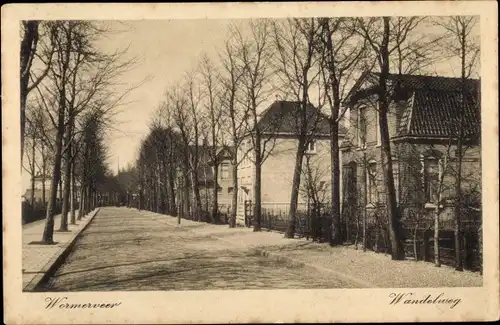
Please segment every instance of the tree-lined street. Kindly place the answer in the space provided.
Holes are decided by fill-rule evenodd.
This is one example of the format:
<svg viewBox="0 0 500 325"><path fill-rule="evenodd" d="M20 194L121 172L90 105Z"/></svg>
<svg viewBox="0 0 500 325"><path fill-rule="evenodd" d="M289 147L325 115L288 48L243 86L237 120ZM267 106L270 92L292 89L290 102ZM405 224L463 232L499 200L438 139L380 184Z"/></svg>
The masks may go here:
<svg viewBox="0 0 500 325"><path fill-rule="evenodd" d="M307 267L259 255L256 251L237 243L233 245L210 236L203 228L210 225L200 223L196 224L177 226L175 218L156 215L125 208L103 208L77 241L74 250L44 288L51 291L96 291L119 290L199 290L222 289L266 289L347 288L353 285L329 275Z"/></svg>
<svg viewBox="0 0 500 325"><path fill-rule="evenodd" d="M174 217L134 209L102 207L90 224L80 235L72 251L50 279L38 289L43 291L190 290L275 289L314 289L372 287L418 287L455 286L482 286L482 276L472 272L455 272L449 267L436 268L428 263L408 261L392 261L389 255L363 252L349 247L331 247L301 239L286 239L282 234L273 232L253 232L248 228L229 228L223 225L214 225L185 220L179 225ZM383 268L385 272L372 272Z"/></svg>
<svg viewBox="0 0 500 325"><path fill-rule="evenodd" d="M61 233L71 232L88 214L101 210L77 239L72 251L46 285L45 290L136 290L290 288L332 288L353 286L345 278L372 279L363 286L420 285L421 275L412 280L399 275L408 272L446 275L448 271L428 271L418 260L454 266L457 271L482 269L481 180L468 176L480 166L480 92L478 26L478 17L428 17L322 17L228 21L222 48L199 48L199 57L152 94L157 100L155 107L127 98L153 79L139 77L145 63L127 46L106 49L103 42L120 34L132 35L137 24L124 25L101 21L26 21L22 23L21 72L22 167L31 179L23 201L23 224L46 217L43 231L33 231L25 249L51 251ZM135 143L136 154L120 167L119 158L127 148L112 144L117 131L125 133L118 117L131 106L137 116L149 109L149 121L142 126L141 139ZM454 77L440 76L434 66L448 60L461 69ZM348 246L386 254L399 264L344 250ZM257 247L301 260L306 266L262 256ZM438 286L477 283L478 276L471 283L466 276L431 284ZM372 276L379 267L397 271L389 281ZM160 51L159 61L172 65L168 51ZM221 231L232 239L224 240L215 235ZM133 79L125 78L133 71L139 73ZM117 159L116 174L110 159Z"/></svg>

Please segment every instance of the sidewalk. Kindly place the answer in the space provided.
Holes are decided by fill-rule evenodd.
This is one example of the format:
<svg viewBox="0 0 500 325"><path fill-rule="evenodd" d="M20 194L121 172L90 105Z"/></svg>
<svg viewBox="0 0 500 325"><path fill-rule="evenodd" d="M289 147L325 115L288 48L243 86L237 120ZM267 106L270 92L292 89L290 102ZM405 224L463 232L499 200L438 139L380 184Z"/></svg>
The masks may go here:
<svg viewBox="0 0 500 325"><path fill-rule="evenodd" d="M31 242L41 240L45 224L45 220L40 220L24 225L22 229L22 253L23 291L33 291L38 284L64 253L68 251L76 238L81 232L90 222L99 210L97 209L91 212L80 220L76 220L76 225L68 225L69 232L57 232L60 224L61 215L54 216L54 241L58 244L50 245L46 245L28 244Z"/></svg>
<svg viewBox="0 0 500 325"><path fill-rule="evenodd" d="M369 251L363 252L360 245L358 250L351 246L331 247L327 244L314 243L305 239L286 239L283 234L267 231L255 232L250 228L230 228L226 225L214 225L182 219L180 227L185 227L200 234L213 237L226 242L231 246L245 247L249 249L255 249L263 255L288 260L295 263L301 263L315 268L351 282L359 287L378 287L382 288L411 287L467 287L482 286L483 280L479 273L470 271L458 272L449 266L434 267L432 263L407 260L403 261L392 261L390 255ZM173 226L177 226L177 219L169 216L143 211L143 214Z"/></svg>

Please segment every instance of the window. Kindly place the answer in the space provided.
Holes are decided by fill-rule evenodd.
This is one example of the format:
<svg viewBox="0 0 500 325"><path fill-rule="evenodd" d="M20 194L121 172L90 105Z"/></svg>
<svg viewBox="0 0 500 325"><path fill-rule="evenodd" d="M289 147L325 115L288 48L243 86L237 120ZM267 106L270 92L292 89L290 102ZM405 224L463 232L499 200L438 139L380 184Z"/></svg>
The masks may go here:
<svg viewBox="0 0 500 325"><path fill-rule="evenodd" d="M228 179L229 177L229 165L226 163L222 163L221 166L221 179Z"/></svg>
<svg viewBox="0 0 500 325"><path fill-rule="evenodd" d="M228 187L228 192L229 194L233 192L233 187Z"/></svg>
<svg viewBox="0 0 500 325"><path fill-rule="evenodd" d="M437 203L439 199L439 179L440 175L439 160L434 158L428 158L424 160L423 177L424 190L425 198L427 203Z"/></svg>
<svg viewBox="0 0 500 325"><path fill-rule="evenodd" d="M358 146L362 148L366 147L366 129L367 125L366 120L366 107L359 107L358 110Z"/></svg>
<svg viewBox="0 0 500 325"><path fill-rule="evenodd" d="M377 183L376 181L377 167L376 162L370 162L367 167L367 199L369 204L373 204L377 203L378 199Z"/></svg>
<svg viewBox="0 0 500 325"><path fill-rule="evenodd" d="M306 148L306 153L315 153L316 151L315 141L313 140L311 140L307 143Z"/></svg>
<svg viewBox="0 0 500 325"><path fill-rule="evenodd" d="M394 158L393 159L392 164L393 172L393 176L395 188L395 194L397 202L399 202L399 167L398 160Z"/></svg>

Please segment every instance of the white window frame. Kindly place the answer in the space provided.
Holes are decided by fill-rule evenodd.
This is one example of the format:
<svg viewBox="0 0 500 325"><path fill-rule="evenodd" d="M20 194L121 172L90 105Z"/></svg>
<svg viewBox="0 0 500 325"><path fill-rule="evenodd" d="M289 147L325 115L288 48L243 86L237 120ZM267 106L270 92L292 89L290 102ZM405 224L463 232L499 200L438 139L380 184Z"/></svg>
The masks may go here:
<svg viewBox="0 0 500 325"><path fill-rule="evenodd" d="M306 150L305 152L309 154L314 154L318 151L316 151L317 145L316 141L313 139L309 141L308 141L306 145ZM312 150L311 148L312 145Z"/></svg>
<svg viewBox="0 0 500 325"><path fill-rule="evenodd" d="M377 172L377 162L374 160L370 160L367 164L366 173L367 187L367 191L366 195L367 199L366 205L369 206L374 206L378 203L377 182L376 176ZM375 193L373 194L371 190L371 181L370 166L373 166L371 165L375 165L375 174L374 185ZM372 193L375 197L375 202L372 201Z"/></svg>
<svg viewBox="0 0 500 325"><path fill-rule="evenodd" d="M361 132L362 134L361 125L361 111L365 109L365 116L366 112L367 106L362 105L357 108L357 146L362 149L366 149L366 139L367 127L366 116L365 117L364 124L365 122L364 129L364 143L362 143L362 139Z"/></svg>
<svg viewBox="0 0 500 325"><path fill-rule="evenodd" d="M222 164L221 162L220 169L220 178L221 180L225 180L229 179L229 164L227 162L223 162ZM227 167L227 171L226 169L227 174L225 178L224 175L223 166Z"/></svg>
<svg viewBox="0 0 500 325"><path fill-rule="evenodd" d="M426 181L427 177L426 172L427 174L426 162L430 160L434 160L437 161L438 171L438 187L440 181L442 177L443 169L443 162L442 158L433 157L425 156L421 154L420 157L421 166L422 184L423 187L422 190L424 194L426 202L425 203L425 208L430 208L432 209L437 208L437 203L441 202L441 193L437 193L438 197L437 199L439 201L437 202L428 202L426 187Z"/></svg>

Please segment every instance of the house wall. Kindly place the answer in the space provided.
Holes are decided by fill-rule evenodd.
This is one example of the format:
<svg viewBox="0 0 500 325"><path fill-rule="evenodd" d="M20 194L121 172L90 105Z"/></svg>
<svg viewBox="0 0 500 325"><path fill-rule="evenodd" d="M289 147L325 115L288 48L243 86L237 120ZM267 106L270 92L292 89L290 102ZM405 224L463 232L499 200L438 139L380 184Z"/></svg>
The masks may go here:
<svg viewBox="0 0 500 325"><path fill-rule="evenodd" d="M261 174L261 183L262 206L264 208L283 209L284 210L289 208L295 163L295 157L298 146L298 140L290 136L282 136L276 139L275 145L271 153L262 165ZM315 154L311 155L310 162L311 170L317 172L319 176L317 179L324 182L326 190L325 204L330 201L330 183L331 185L330 172L331 161L330 152L330 141L326 138L317 138L315 142L316 150ZM252 159L254 153L250 152L248 159L244 159L238 167L238 181L240 188L238 194L238 223L244 222L243 214L244 212L243 207L245 199L254 201L254 195L253 190L255 175L255 168ZM299 194L299 205L306 203L307 198L303 188ZM244 141L244 147L240 151L240 158L250 145L252 143ZM303 173L306 173L306 158L304 158L303 165ZM248 190L248 193L241 189L241 185Z"/></svg>
<svg viewBox="0 0 500 325"><path fill-rule="evenodd" d="M359 147L359 136L360 128L358 127L359 111L359 107L364 107L367 125L366 146L376 146L380 141L378 117L376 98L377 97L373 96L367 99L360 100L354 108L349 109L349 129L346 135L346 142L353 146ZM411 99L407 101L401 101L397 103L391 101L387 117L389 133L389 137L394 137L397 132L397 127L408 105L411 105Z"/></svg>
<svg viewBox="0 0 500 325"><path fill-rule="evenodd" d="M220 188L218 195L218 203L220 211L225 213L230 205L232 197L232 165L230 159L225 159L218 165L218 184ZM213 183L209 182L206 189L204 182L202 180L200 183L200 195L202 203L202 207L211 211L213 196ZM222 178L222 165L227 163L228 172L226 178Z"/></svg>
<svg viewBox="0 0 500 325"><path fill-rule="evenodd" d="M262 203L276 203L288 206L290 202L295 164L295 158L299 140L291 138L280 138L276 140L276 145L272 153L263 164L262 171ZM313 172L317 171L321 175L320 180L325 182L325 184L330 183L330 149L329 140L323 139L318 139L315 141L316 147L316 152L310 157L310 167ZM302 189L299 198L299 202L306 203L306 196ZM303 171L302 178L305 174L307 161L305 157L302 168Z"/></svg>
<svg viewBox="0 0 500 325"><path fill-rule="evenodd" d="M398 146L401 165L400 174L401 191L400 204L403 206L410 206L423 207L427 217L432 218L435 206L432 202L427 202L423 188L424 186L424 181L422 172L425 159L430 157L441 158L441 163L440 172L443 176L443 181L441 187L441 200L450 203L444 205L444 210L441 214L441 221L451 227L454 216L453 205L456 195L456 183L458 160L455 154L456 146L449 146L445 144L419 144L403 143ZM463 195L465 199L469 198L480 199L481 187L481 177L480 146L472 146L466 148L462 159L461 186Z"/></svg>
<svg viewBox="0 0 500 325"><path fill-rule="evenodd" d="M444 144L419 143L419 144L405 142L403 143L392 143L394 181L395 181L397 200L404 216L408 216L408 212L416 210L420 213L424 213L424 217L431 219L435 205L427 203L424 190L423 165L422 157L435 156L447 156L448 145ZM364 150L353 148L342 151L344 168L351 164L356 165L356 181L357 187L356 199L358 211L366 207L369 213L375 211L378 207L364 200L367 177L365 163L376 162L376 189L378 196L378 204L385 205L386 199L381 152L380 147L371 145ZM469 146L465 151L462 163L462 190L465 195L480 196L481 190L481 177L480 146ZM441 195L442 200L453 200L455 191L456 169L457 161L454 155L457 146L450 146L450 153L451 157L446 166L441 169L444 173ZM449 225L453 217L453 208L451 204L445 208L441 215L441 221Z"/></svg>
<svg viewBox="0 0 500 325"><path fill-rule="evenodd" d="M342 157L344 168L354 165L356 178L356 191L355 195L356 209L352 209L353 215L366 207L369 212L377 209L365 199L365 184L367 177L365 163L376 162L376 189L378 196L378 203L384 205L386 200L381 153L379 142L379 125L377 119L376 97L372 96L359 102L356 106L350 110L349 130L342 151ZM393 170L395 177L396 194L400 207L412 207L403 209L403 215L407 215L408 210L417 207L421 208L427 206L423 211L430 216L433 211L432 205L426 203L423 180L423 161L420 157L432 154L439 156L447 156L448 144L430 139L416 143L405 142L399 143L391 142L391 148L393 156ZM481 185L480 146L467 146L462 164L462 189L464 193L480 193ZM455 189L456 161L455 156L456 146L451 146L450 151L451 158L445 171L441 193L443 199L454 197ZM412 103L411 97L406 101L392 102L389 108L388 116L389 137L395 137L397 129L405 112ZM366 127L367 131L365 148L360 148L359 137L360 129L358 123L359 106L365 107L367 119ZM449 206L444 209L441 219L445 222L453 219L453 207Z"/></svg>

